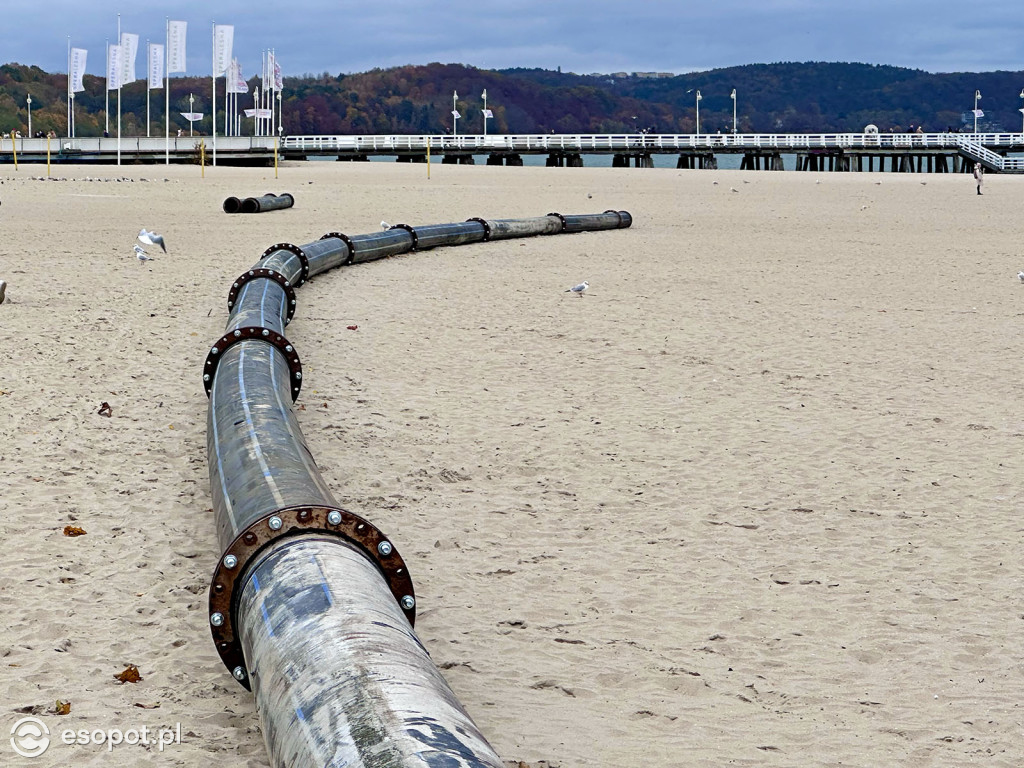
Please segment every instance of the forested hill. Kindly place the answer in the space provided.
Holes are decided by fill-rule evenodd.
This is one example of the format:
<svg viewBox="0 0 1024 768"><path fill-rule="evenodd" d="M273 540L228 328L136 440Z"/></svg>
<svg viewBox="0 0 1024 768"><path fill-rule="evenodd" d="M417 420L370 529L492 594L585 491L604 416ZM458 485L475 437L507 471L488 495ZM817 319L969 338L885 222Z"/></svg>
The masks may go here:
<svg viewBox="0 0 1024 768"><path fill-rule="evenodd" d="M488 121L488 133L597 133L647 131L659 133L695 132L696 94L700 90L701 132L731 131L733 118L732 92L735 88L739 132L817 132L860 131L870 122L881 129L941 131L974 123L962 121L974 106L975 90L982 92L980 130L1020 131L1024 72L955 73L939 74L887 66L839 63L782 63L749 65L667 77L624 73L584 75L535 69L483 70L461 65L434 63L335 76L327 74L285 78L283 95L284 131L288 134L366 134L451 133L453 92L458 92L458 133L482 133L482 94L485 89L494 118ZM32 95L33 130L66 132L66 76L16 64L0 65L0 131L27 130L26 94ZM86 75L86 91L75 96L78 136L100 135L104 128L104 80ZM210 78L171 78L172 129L189 127L179 113L189 111L189 94L195 94L195 111L209 114ZM146 135L146 82L138 81L122 89L122 135ZM161 89L150 94L154 135L162 135L164 95ZM218 125L223 125L223 91L218 87ZM241 98L240 108L253 106L250 96ZM209 133L209 117L196 129ZM243 133L251 133L251 121L243 120ZM117 101L111 97L111 126ZM253 77L249 82L250 91L260 83Z"/></svg>

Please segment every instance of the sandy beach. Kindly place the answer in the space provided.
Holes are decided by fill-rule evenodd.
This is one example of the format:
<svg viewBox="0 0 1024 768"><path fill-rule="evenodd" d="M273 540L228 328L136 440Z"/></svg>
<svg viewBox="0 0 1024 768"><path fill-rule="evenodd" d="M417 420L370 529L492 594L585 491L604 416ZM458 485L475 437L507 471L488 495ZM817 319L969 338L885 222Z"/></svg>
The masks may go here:
<svg viewBox="0 0 1024 768"><path fill-rule="evenodd" d="M376 232L382 220L412 224L628 209L632 229L476 244L421 252L325 273L298 289L298 312L287 330L305 369L298 418L316 461L340 503L385 530L409 564L419 603L416 632L470 714L509 766L984 766L1016 768L1024 761L1020 520L1024 412L1018 407L1024 260L1019 235L1024 178L990 175L979 198L970 176L460 166L359 163L309 162L268 169L77 166L0 167L0 278L9 284L0 312L0 465L2 723L0 764L15 766L268 766L252 696L220 664L207 624L207 592L218 551L208 487L203 360L225 325L229 284L275 242L309 243L329 231ZM62 730L180 728L180 743L157 747L61 744ZM35 760L14 754L8 732L26 714L40 718L57 742ZM225 215L224 197L290 191L295 208L258 215ZM140 264L131 249L142 226L165 235L169 253ZM142 681L122 684L113 677L136 664ZM563 291L584 279L591 285L583 299Z"/></svg>

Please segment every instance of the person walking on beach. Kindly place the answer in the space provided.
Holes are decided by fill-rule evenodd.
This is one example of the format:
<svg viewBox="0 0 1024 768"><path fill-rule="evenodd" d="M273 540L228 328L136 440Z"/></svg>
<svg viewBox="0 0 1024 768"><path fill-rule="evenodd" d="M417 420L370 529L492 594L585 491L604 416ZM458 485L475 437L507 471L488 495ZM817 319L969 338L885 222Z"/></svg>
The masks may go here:
<svg viewBox="0 0 1024 768"><path fill-rule="evenodd" d="M984 177L984 169L980 162L976 162L974 168L973 175L976 182L978 195L982 195L982 189Z"/></svg>

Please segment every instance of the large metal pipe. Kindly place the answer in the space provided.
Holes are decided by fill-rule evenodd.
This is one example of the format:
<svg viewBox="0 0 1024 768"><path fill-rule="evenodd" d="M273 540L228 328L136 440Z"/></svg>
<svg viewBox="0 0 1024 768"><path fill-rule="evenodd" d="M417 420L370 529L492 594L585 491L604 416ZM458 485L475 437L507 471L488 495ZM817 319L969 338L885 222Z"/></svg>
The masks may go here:
<svg viewBox="0 0 1024 768"><path fill-rule="evenodd" d="M335 266L360 263L421 248L510 237L630 226L627 213L610 212L580 217L553 215L531 219L464 222L413 228L403 224L382 232L349 237L336 231L302 247L280 242L265 251L259 262L235 281L228 295L229 315L225 334L210 349L203 377L209 395L208 444L212 498L222 555L210 589L210 620L218 652L237 680L253 690L273 766L435 766L500 768L501 762L457 700L412 631L416 602L409 571L393 543L369 521L340 508L316 467L291 407L302 385L302 363L284 331L295 310L295 286Z"/></svg>
<svg viewBox="0 0 1024 768"><path fill-rule="evenodd" d="M279 195L268 193L262 196L242 199L233 196L225 199L222 206L225 213L255 213L292 207L295 203L292 194L286 193Z"/></svg>

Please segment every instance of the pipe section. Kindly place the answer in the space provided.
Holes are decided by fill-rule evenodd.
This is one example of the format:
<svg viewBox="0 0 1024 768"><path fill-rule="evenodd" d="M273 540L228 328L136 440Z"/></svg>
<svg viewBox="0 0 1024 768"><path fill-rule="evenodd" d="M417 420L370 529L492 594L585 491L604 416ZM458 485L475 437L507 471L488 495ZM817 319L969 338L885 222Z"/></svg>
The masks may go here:
<svg viewBox="0 0 1024 768"><path fill-rule="evenodd" d="M288 208L294 206L294 197L288 193L277 195L268 193L262 196L240 199L236 197L227 197L223 203L223 210L227 213L258 213L266 211Z"/></svg>
<svg viewBox="0 0 1024 768"><path fill-rule="evenodd" d="M362 263L423 248L563 232L624 228L633 222L627 212L573 216L552 215L522 220L483 220L415 227L400 225L385 231L351 237L335 231L308 245L276 244L233 283L228 299L229 313L225 334L211 347L204 369L204 384L210 397L207 436L212 500L222 554L211 584L209 616L217 651L236 680L254 691L272 765L502 768L500 760L469 718L413 633L416 599L408 568L391 540L370 522L339 507L308 449L291 405L302 385L302 363L284 332L296 309L295 286L333 267Z"/></svg>
<svg viewBox="0 0 1024 768"><path fill-rule="evenodd" d="M275 547L249 570L237 609L246 618L240 629L245 657L259 660L251 671L253 688L261 710L281 713L279 717L264 718L264 736L276 766L435 766L497 768L503 765L452 692L414 633L373 562L354 546L323 538L307 537L293 543ZM303 649L301 656L291 652L296 646Z"/></svg>

